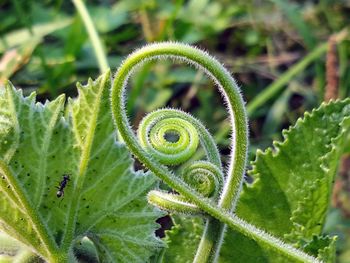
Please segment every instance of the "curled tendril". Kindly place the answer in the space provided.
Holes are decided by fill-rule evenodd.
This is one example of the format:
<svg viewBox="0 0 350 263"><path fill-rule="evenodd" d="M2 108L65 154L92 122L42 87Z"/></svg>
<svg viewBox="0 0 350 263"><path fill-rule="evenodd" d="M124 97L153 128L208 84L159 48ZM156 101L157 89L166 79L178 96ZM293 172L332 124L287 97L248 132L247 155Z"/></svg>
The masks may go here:
<svg viewBox="0 0 350 263"><path fill-rule="evenodd" d="M190 122L179 117L180 116L175 117L174 114L168 114L172 111L163 110L159 110L147 115L140 123L138 131L138 137L142 146L161 163L167 165L178 165L188 160L196 152L199 142L199 136L197 130ZM170 140L170 136L174 136L174 140Z"/></svg>
<svg viewBox="0 0 350 263"><path fill-rule="evenodd" d="M206 197L217 197L223 186L223 174L222 176L219 154L214 141L211 136L200 122L188 114L179 110L169 109L160 109L145 116L141 122L137 133L141 146L158 161L163 164L172 166L181 164L189 160L197 150L199 143L206 150L208 161L197 161L186 167L181 174L182 180L199 193ZM173 212L192 214L199 214L199 208L181 196L173 194L154 191L149 196L149 202L163 209Z"/></svg>
<svg viewBox="0 0 350 263"><path fill-rule="evenodd" d="M111 96L113 115L120 134L129 148L138 159L142 163L183 197L175 197L174 203L187 204L200 208L203 213L218 217L219 213L216 207L220 207L226 211L234 209L241 188L245 166L247 150L247 120L243 101L237 85L231 75L220 63L205 52L190 46L178 43L161 43L147 46L131 54L119 68L115 76ZM164 146L159 147L159 142L163 140L165 134L170 132L180 136L179 128L165 129L161 124L151 125L152 131L143 128L139 129L138 141L129 123L125 108L125 88L128 80L135 68L148 60L158 59L160 58L174 58L183 60L204 70L207 74L218 86L227 106L232 126L232 151L225 183L221 190L220 185L215 188L212 201L200 194L181 178L177 178L164 164L169 164L172 157L163 160L170 148L181 148L182 139L173 144L165 142ZM168 109L161 111L161 115L169 113L169 118L180 118L192 124L198 132L200 142L207 155L207 161L217 167L219 171L223 171L218 150L212 138L203 125L189 115L176 110ZM207 225L200 247L197 252L202 255L197 255L200 262L207 262L207 255L217 255L223 236L224 230L223 223L219 228L220 222L212 220ZM159 192L157 196L153 190L149 197L158 197L152 199L158 201L165 197L172 197ZM178 153L177 165L186 159ZM189 152L194 151L187 148L184 152ZM141 129L145 132L140 137ZM179 210L176 205L174 205L175 210ZM213 232L209 229L219 229ZM145 124L152 121L148 120Z"/></svg>
<svg viewBox="0 0 350 263"><path fill-rule="evenodd" d="M319 261L314 258L270 235L234 215L230 214L235 208L241 189L247 156L248 139L247 134L247 119L243 100L238 87L231 75L218 61L205 52L185 44L166 42L162 43L149 45L131 54L118 69L113 84L111 95L111 103L114 120L120 134L130 150L139 160L157 176L180 194L177 198L177 202L183 207L187 205L208 216L207 223L195 257L194 262L215 262L219 252L225 230L225 224L262 245L267 246L274 251L283 255L295 262L306 262L311 263ZM138 141L130 125L125 108L125 88L128 80L134 69L146 61L165 57L176 58L186 61L204 70L207 74L217 85L226 103L232 127L232 149L224 185L219 197L210 199L197 192L180 178L175 177L173 173L150 153ZM176 115L180 114L195 127L199 135L199 139L206 152L208 161L222 170L219 154L214 143L206 129L197 121L193 121L191 117L175 110L166 110ZM150 191L149 196L149 201L167 197L166 193Z"/></svg>
<svg viewBox="0 0 350 263"><path fill-rule="evenodd" d="M183 170L182 177L185 182L192 187L198 192L202 194L203 196L208 197L217 197L222 189L223 183L223 177L222 173L218 168L218 167L209 162L205 161L197 161L192 164Z"/></svg>
<svg viewBox="0 0 350 263"><path fill-rule="evenodd" d="M215 165L207 161L196 161L184 169L181 176L185 182L195 190L201 194L206 197L211 197L216 198L222 189L223 181L223 177L222 173L219 168ZM162 209L173 213L177 213L191 215L196 216L200 215L204 215L203 211L194 204L192 203L186 198L180 195L165 192L156 190L151 190L148 195L147 198L150 203Z"/></svg>

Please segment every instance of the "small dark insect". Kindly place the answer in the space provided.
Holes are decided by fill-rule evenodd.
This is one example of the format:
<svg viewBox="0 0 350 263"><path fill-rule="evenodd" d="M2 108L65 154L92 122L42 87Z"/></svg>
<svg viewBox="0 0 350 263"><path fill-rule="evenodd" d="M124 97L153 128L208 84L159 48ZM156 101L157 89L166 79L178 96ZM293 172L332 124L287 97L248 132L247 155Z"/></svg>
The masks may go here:
<svg viewBox="0 0 350 263"><path fill-rule="evenodd" d="M64 196L64 189L66 186L68 182L69 180L70 182L70 178L68 174L64 174L63 177L63 178L58 187L57 186L58 192L57 190L56 196L59 198L63 196Z"/></svg>

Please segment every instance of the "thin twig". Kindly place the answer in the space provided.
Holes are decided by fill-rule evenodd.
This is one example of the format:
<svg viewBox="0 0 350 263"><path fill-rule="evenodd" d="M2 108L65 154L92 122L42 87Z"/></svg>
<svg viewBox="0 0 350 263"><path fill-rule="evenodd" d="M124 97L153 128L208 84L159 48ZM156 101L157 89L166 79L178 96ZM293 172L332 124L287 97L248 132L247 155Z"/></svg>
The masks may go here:
<svg viewBox="0 0 350 263"><path fill-rule="evenodd" d="M73 3L82 19L90 39L97 59L99 67L101 73L103 73L108 70L109 67L106 54L103 45L95 27L84 3L82 0L72 0Z"/></svg>

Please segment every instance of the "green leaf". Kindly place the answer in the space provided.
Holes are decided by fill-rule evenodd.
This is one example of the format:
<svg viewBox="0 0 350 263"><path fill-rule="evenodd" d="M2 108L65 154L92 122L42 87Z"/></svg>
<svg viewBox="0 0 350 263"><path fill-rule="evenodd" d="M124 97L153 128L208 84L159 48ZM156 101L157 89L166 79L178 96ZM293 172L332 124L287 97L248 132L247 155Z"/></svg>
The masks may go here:
<svg viewBox="0 0 350 263"><path fill-rule="evenodd" d="M203 220L200 218L177 216L172 216L174 225L171 230L166 231L166 236L165 240L168 246L163 256L163 262L172 263L191 263L195 255L195 252L198 246L204 228L203 225ZM181 253L178 252L181 251Z"/></svg>
<svg viewBox="0 0 350 263"><path fill-rule="evenodd" d="M303 249L327 263L334 262L335 256L335 237L322 236L322 232L338 162L350 128L350 99L343 101L331 102L310 113L306 113L303 119L298 120L295 126L284 132L284 143L275 142L273 148L269 148L264 152L258 150L256 160L253 164L253 169L249 174L255 179L253 183L244 185L243 191L238 202L237 215L250 223ZM251 240L241 234L228 229L220 254L219 263L233 262L286 262L286 259ZM175 225L175 230L170 231L167 235L167 241L181 253L183 262L192 262L194 254L189 253L199 244L199 238L194 238L190 233L195 233L198 237L204 229L203 225L197 222L195 227L192 219L181 218L179 225ZM177 262L170 259L177 253L170 247L165 252L164 262Z"/></svg>
<svg viewBox="0 0 350 263"><path fill-rule="evenodd" d="M145 262L158 249L164 245L156 238L154 233L158 226L155 222L163 213L147 204L145 194L156 184L156 179L152 175L134 171L131 157L125 146L117 141L109 104L110 73L108 72L95 81L89 80L87 87L78 84L79 96L76 100L70 99L66 110L64 106L64 95L44 104L35 103L35 93L26 98L9 83L0 93L0 159L4 160L0 172L4 178L1 182L0 209L1 229L33 249L49 262L62 262L73 245L86 235L95 245L101 262ZM60 198L56 196L57 188L62 181L64 173L70 176L64 189L64 196Z"/></svg>
<svg viewBox="0 0 350 263"><path fill-rule="evenodd" d="M274 148L269 148L264 152L258 151L256 160L253 164L253 170L249 173L255 180L252 185L245 184L237 209L237 214L249 222L301 248L303 242L311 242L314 236L320 236L325 220L330 196L337 167L344 143L350 127L350 100L344 100L322 105L311 113L306 113L303 119L299 119L294 127L287 131L283 131L284 143L274 142ZM314 250L315 256L324 251L335 252L328 247L331 243L319 243L318 249ZM237 255L241 249L239 244L235 243L232 245L232 253ZM228 235L234 234L229 230Z"/></svg>
<svg viewBox="0 0 350 263"><path fill-rule="evenodd" d="M330 263L335 262L336 242L337 237L331 237L333 238L327 237L318 237L314 236L312 240L304 245L303 246L304 250L309 253L311 254L318 255L318 258L322 260L322 261L326 263Z"/></svg>

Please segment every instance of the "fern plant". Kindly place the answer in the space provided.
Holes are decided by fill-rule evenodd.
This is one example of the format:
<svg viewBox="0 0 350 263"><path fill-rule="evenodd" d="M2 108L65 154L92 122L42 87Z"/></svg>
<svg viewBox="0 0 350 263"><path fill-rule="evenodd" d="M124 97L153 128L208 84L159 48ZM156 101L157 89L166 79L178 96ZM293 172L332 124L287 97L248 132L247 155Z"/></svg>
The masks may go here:
<svg viewBox="0 0 350 263"><path fill-rule="evenodd" d="M44 104L35 103L35 93L26 98L8 82L0 91L0 210L0 257L3 262L217 262L333 262L335 258L335 238L322 234L337 163L348 135L349 127L350 100L331 102L307 114L291 128L283 133L285 141L276 143L264 152L259 151L250 174L255 180L252 184L244 184L244 178L248 141L247 121L244 104L238 87L233 78L219 62L201 50L180 43L162 43L147 46L131 54L119 68L113 80L107 72L94 81L90 80L86 86L78 85L78 99L69 99L66 107L64 95ZM180 59L205 71L218 86L228 110L232 126L232 151L228 168L222 166L218 149L212 137L202 123L183 111L172 109L161 109L146 115L135 133L130 126L125 108L126 100L125 89L129 77L138 66L147 61L161 58ZM175 224L162 241L153 234L159 225L154 222L165 214L169 212ZM130 152L147 168L148 172L134 170ZM205 160L192 160L192 156L200 148L206 152ZM157 178L161 179L178 193L166 191Z"/></svg>

